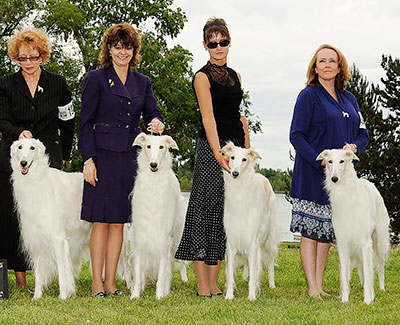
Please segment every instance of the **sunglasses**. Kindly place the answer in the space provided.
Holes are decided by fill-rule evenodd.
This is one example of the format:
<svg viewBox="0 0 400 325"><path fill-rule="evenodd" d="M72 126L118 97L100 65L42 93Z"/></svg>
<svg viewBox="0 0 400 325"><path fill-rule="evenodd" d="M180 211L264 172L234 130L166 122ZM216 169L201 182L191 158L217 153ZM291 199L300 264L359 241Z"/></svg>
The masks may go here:
<svg viewBox="0 0 400 325"><path fill-rule="evenodd" d="M230 44L230 40L223 40L219 42L211 42L206 44L207 48L212 49L218 48L217 47L219 44L221 47L225 47L229 45Z"/></svg>
<svg viewBox="0 0 400 325"><path fill-rule="evenodd" d="M39 54L38 56L20 57L19 57L16 59L20 62L26 62L28 60L32 62L34 62L38 61L41 55Z"/></svg>

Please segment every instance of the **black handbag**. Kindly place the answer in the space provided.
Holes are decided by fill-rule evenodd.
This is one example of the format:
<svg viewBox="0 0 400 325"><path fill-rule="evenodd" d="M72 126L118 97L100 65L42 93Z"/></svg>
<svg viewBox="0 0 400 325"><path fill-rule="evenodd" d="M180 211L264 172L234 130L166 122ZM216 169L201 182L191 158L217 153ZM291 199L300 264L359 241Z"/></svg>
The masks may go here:
<svg viewBox="0 0 400 325"><path fill-rule="evenodd" d="M8 291L8 277L7 260L5 259L0 259L0 299L7 299L9 298Z"/></svg>

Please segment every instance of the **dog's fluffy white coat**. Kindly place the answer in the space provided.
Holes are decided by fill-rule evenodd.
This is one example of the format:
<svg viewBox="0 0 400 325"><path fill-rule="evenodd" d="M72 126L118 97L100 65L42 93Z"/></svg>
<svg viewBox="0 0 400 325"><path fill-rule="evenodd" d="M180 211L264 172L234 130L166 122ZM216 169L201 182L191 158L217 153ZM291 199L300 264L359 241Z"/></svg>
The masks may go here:
<svg viewBox="0 0 400 325"><path fill-rule="evenodd" d="M142 148L138 156L138 170L132 195L132 223L125 228L125 254L129 254L125 269L133 265L133 277L125 272L125 278L131 289L131 298L138 298L145 288L146 279L157 279L156 290L157 300L169 294L172 276L171 265L183 232L185 207L184 199L181 194L178 180L171 168L172 160L169 149L178 149L174 140L169 136L153 136L142 133L136 137L134 144ZM183 281L187 281L185 262L178 263Z"/></svg>
<svg viewBox="0 0 400 325"><path fill-rule="evenodd" d="M326 161L326 170L325 187L328 193L332 210L332 221L335 233L340 262L340 293L342 302L348 302L350 290L349 282L351 278L353 267L357 267L360 280L364 288L364 302L369 305L374 299L374 266L378 272L379 284L380 289L384 291L384 269L388 256L390 246L389 229L389 217L382 197L374 185L366 179L358 179L352 161L359 159L351 150L333 149L323 151L316 159Z"/></svg>
<svg viewBox="0 0 400 325"><path fill-rule="evenodd" d="M267 178L260 174L255 172L254 167L256 159L261 157L253 148L247 149L234 146L230 141L221 151L229 157L230 174L224 171L225 193L224 218L224 225L227 239L226 256L226 299L234 299L235 271L238 264L236 255L247 258L249 277L249 300L255 300L260 292L260 279L262 275L263 263L267 267L270 287L275 289L274 272L274 267L278 252L280 240L280 226L277 218L276 197ZM244 277L247 277L247 268L245 268Z"/></svg>
<svg viewBox="0 0 400 325"><path fill-rule="evenodd" d="M90 224L80 219L83 185L83 177L81 173L68 173L49 167L48 157L45 153L45 146L37 139L23 139L13 143L11 150L12 182L17 211L19 216L23 248L34 270L35 282L34 299L41 298L44 289L54 277L58 274L60 293L59 297L64 300L75 293L75 283L74 278L80 273L82 261L89 257Z"/></svg>

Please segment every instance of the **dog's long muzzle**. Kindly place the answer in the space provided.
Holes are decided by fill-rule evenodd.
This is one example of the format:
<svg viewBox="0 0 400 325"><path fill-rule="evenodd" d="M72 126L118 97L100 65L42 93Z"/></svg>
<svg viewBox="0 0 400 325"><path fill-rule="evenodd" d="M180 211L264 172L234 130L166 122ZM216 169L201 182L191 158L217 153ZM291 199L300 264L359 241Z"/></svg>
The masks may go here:
<svg viewBox="0 0 400 325"><path fill-rule="evenodd" d="M25 175L28 173L30 166L31 168L32 162L28 165L28 162L25 160L21 160L20 163L21 168L21 172L24 176Z"/></svg>
<svg viewBox="0 0 400 325"><path fill-rule="evenodd" d="M158 171L158 164L154 162L151 162L150 164L150 168L152 172L154 172Z"/></svg>

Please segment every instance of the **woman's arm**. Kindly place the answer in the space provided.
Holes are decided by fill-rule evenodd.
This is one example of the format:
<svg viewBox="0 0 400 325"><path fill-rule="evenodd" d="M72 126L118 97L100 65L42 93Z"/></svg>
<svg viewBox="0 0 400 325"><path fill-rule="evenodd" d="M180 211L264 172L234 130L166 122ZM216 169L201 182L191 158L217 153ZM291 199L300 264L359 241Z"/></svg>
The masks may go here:
<svg viewBox="0 0 400 325"><path fill-rule="evenodd" d="M250 148L250 140L249 136L248 125L246 117L243 114L240 118L240 119L242 123L245 136L245 148ZM237 71L238 80L239 78L240 85L242 88L242 81L241 76Z"/></svg>
<svg viewBox="0 0 400 325"><path fill-rule="evenodd" d="M63 89L63 93L60 101L58 105L59 115L59 122L60 136L62 148L62 152L63 162L70 159L75 128L75 114L74 107L72 101L72 94L68 86L64 77L62 77Z"/></svg>
<svg viewBox="0 0 400 325"><path fill-rule="evenodd" d="M243 127L243 128L245 135L245 148L250 148L250 140L249 136L248 125L247 120L245 116L241 116L240 120L241 120Z"/></svg>
<svg viewBox="0 0 400 325"><path fill-rule="evenodd" d="M357 113L358 113L360 120L360 122L356 139L352 142L356 147L356 152L359 154L363 152L367 146L369 141L369 134L366 128L365 123L361 114L356 98L352 96L354 101L353 104Z"/></svg>
<svg viewBox="0 0 400 325"><path fill-rule="evenodd" d="M208 142L218 163L227 171L229 172L228 157L222 155L220 151L220 147L216 124L215 119L213 112L212 101L210 89L210 84L207 76L204 73L200 72L196 74L194 81L194 86L201 113L202 119L203 124Z"/></svg>
<svg viewBox="0 0 400 325"><path fill-rule="evenodd" d="M82 95L82 105L80 117L80 134L79 141L84 162L83 172L85 181L89 183L93 186L96 186L97 176L97 170L94 162L92 158L96 156L96 145L93 128L95 115L100 96L98 83L95 75L94 75L89 72L85 80Z"/></svg>
<svg viewBox="0 0 400 325"><path fill-rule="evenodd" d="M300 154L303 158L309 162L314 168L319 169L321 166L321 162L315 160L319 153L317 153L308 141L306 137L314 112L314 102L311 94L307 91L303 90L299 95L296 102L293 115L290 131L290 141L296 150L296 153Z"/></svg>
<svg viewBox="0 0 400 325"><path fill-rule="evenodd" d="M7 81L3 79L0 86L0 132L4 135L9 134L11 139L18 139L23 132L23 131L30 132L21 127L16 126L11 113L9 94L7 92L6 87L3 87L3 83L6 83Z"/></svg>

